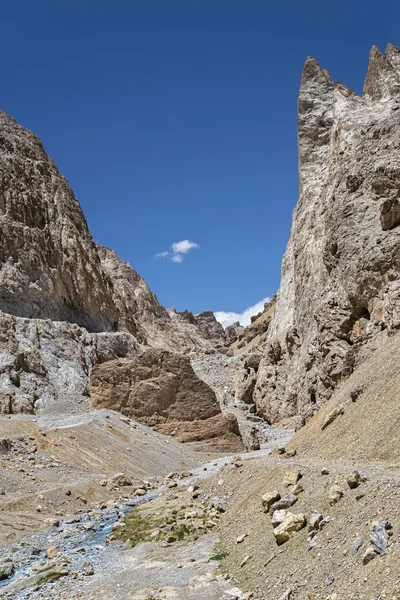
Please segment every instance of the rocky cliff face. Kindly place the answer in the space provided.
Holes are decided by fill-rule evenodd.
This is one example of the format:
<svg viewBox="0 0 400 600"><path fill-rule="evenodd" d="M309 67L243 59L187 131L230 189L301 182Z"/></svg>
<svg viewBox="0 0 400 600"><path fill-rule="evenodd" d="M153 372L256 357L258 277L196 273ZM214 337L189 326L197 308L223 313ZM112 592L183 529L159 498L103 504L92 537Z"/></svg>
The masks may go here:
<svg viewBox="0 0 400 600"><path fill-rule="evenodd" d="M81 411L88 407L89 385L89 372L94 364L122 357L131 357L140 351L140 346L132 335L123 332L107 333L91 333L75 324L37 319L26 319L0 313L0 414L34 413L40 409L73 412Z"/></svg>
<svg viewBox="0 0 400 600"><path fill-rule="evenodd" d="M98 254L79 204L69 186L45 151L38 137L18 124L12 117L0 111L0 229L1 237L0 260L0 310L20 317L39 318L73 322L85 327L90 331L109 331L116 328L118 316L112 297L112 285L102 269Z"/></svg>
<svg viewBox="0 0 400 600"><path fill-rule="evenodd" d="M268 342L259 370L254 396L259 412L272 421L300 413L307 418L330 397L335 386L352 371L359 346L383 328L394 329L400 326L400 111L400 50L389 44L384 57L376 47L372 48L362 97L342 84L333 82L329 74L312 58L307 59L301 79L298 108L299 174L300 196L293 217L292 231L282 265L282 278L275 311L268 333Z"/></svg>

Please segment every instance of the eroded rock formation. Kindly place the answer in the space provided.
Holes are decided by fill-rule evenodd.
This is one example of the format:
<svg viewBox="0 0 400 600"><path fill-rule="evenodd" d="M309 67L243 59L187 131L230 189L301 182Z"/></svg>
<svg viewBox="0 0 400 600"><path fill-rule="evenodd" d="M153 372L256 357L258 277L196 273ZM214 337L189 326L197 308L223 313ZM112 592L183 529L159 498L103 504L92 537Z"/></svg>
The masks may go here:
<svg viewBox="0 0 400 600"><path fill-rule="evenodd" d="M68 412L77 410L81 401L88 405L89 388L88 383L89 372L93 364L121 357L131 357L139 351L139 345L133 336L124 332L108 333L91 333L75 324L37 319L26 319L0 313L0 414L33 413L40 409L55 409Z"/></svg>
<svg viewBox="0 0 400 600"><path fill-rule="evenodd" d="M79 204L67 182L46 153L38 137L18 124L12 117L0 111L0 231L1 237L0 260L0 310L18 316L31 318L35 317L72 322L85 327L90 331L109 331L116 328L118 316L112 297L112 284L102 270L98 254Z"/></svg>
<svg viewBox="0 0 400 600"><path fill-rule="evenodd" d="M272 422L299 413L308 417L330 397L335 386L352 372L359 345L384 327L391 331L400 325L400 136L400 50L389 44L384 57L375 46L371 51L364 92L361 97L342 84L333 82L329 74L312 58L307 59L301 79L298 109L300 196L294 212L291 234L282 265L282 277L276 307L268 333L268 342L259 370L254 396L258 411Z"/></svg>

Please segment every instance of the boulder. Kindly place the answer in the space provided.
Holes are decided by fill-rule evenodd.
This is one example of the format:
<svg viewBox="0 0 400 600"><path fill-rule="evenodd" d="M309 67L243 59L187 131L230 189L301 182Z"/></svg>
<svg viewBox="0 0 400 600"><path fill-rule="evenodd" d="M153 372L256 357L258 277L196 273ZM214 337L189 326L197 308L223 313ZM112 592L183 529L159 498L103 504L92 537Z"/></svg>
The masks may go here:
<svg viewBox="0 0 400 600"><path fill-rule="evenodd" d="M274 528L281 524L284 520L287 514L287 511L283 509L279 510L275 510L272 515L271 519L271 523Z"/></svg>
<svg viewBox="0 0 400 600"><path fill-rule="evenodd" d="M223 413L203 420L185 421L165 423L153 426L155 430L166 435L173 435L175 441L182 443L189 443L195 446L199 450L218 452L236 452L243 451L243 443L236 416L231 413Z"/></svg>
<svg viewBox="0 0 400 600"><path fill-rule="evenodd" d="M306 524L306 520L305 515L301 513L297 514L294 514L288 511L283 521L274 530L274 534L277 544L281 545L287 541L297 532L304 528Z"/></svg>
<svg viewBox="0 0 400 600"><path fill-rule="evenodd" d="M13 574L14 570L14 564L11 558L5 558L0 560L0 581L6 580L7 579Z"/></svg>
<svg viewBox="0 0 400 600"><path fill-rule="evenodd" d="M277 501L273 504L272 504L271 508L273 511L278 510L287 509L289 508L297 502L298 498L297 496L291 493L292 494L288 494Z"/></svg>
<svg viewBox="0 0 400 600"><path fill-rule="evenodd" d="M90 378L91 405L95 408L106 408L118 411L127 416L148 426L171 422L204 420L217 415L221 412L216 396L212 389L193 372L189 357L159 349L150 349L129 359L119 359L96 365L92 370Z"/></svg>
<svg viewBox="0 0 400 600"><path fill-rule="evenodd" d="M318 530L323 519L323 515L318 511L314 510L311 514L308 520L308 530L310 531L314 530Z"/></svg>
<svg viewBox="0 0 400 600"><path fill-rule="evenodd" d="M297 470L295 471L286 472L284 477L283 484L286 486L296 485L299 480L302 476L301 471Z"/></svg>

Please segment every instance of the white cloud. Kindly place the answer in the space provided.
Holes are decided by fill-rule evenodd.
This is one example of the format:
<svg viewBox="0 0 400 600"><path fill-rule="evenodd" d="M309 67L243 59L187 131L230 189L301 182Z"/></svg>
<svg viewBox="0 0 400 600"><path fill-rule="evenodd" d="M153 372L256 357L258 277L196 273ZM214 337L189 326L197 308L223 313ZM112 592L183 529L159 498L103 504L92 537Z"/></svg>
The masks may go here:
<svg viewBox="0 0 400 600"><path fill-rule="evenodd" d="M177 242L172 244L172 251L177 254L184 254L188 253L191 249L198 248L199 248L199 244L192 242L188 240L182 240L184 241Z"/></svg>
<svg viewBox="0 0 400 600"><path fill-rule="evenodd" d="M170 250L159 253L155 255L155 258L167 258L176 263L181 263L183 260L185 255L191 250L196 248L200 248L199 244L192 242L188 240L181 240L183 241L173 243Z"/></svg>
<svg viewBox="0 0 400 600"><path fill-rule="evenodd" d="M214 313L217 320L225 327L234 323L238 321L241 325L246 326L250 325L251 321L251 316L257 315L259 313L263 310L265 302L267 302L271 299L267 297L261 300L254 305L245 309L242 313L230 312L218 311Z"/></svg>

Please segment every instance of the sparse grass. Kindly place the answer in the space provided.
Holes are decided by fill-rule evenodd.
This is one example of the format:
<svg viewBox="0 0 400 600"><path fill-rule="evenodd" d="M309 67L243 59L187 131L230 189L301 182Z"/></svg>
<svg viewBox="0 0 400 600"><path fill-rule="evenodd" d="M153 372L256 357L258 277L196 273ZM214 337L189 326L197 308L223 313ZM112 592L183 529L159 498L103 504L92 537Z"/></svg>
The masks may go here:
<svg viewBox="0 0 400 600"><path fill-rule="evenodd" d="M159 537L151 538L150 535L164 520L160 518L156 518L150 514L144 514L136 506L124 518L125 527L119 531L115 532L118 538L123 541L129 541L132 548L133 547L142 542L149 541L153 541Z"/></svg>
<svg viewBox="0 0 400 600"><path fill-rule="evenodd" d="M217 543L214 550L215 553L208 559L211 561L216 561L220 563L222 561L226 558L227 558L229 554L223 546L221 540L217 542Z"/></svg>
<svg viewBox="0 0 400 600"><path fill-rule="evenodd" d="M207 519L200 517L204 527L201 531L195 523L183 522L182 515L175 510L169 511L164 511L150 512L148 507L135 507L128 513L124 519L125 526L118 529L111 534L121 541L129 542L130 546L133 547L142 542L157 541L163 540L166 536L171 535L178 541L194 541L203 533L208 532L205 526ZM151 536L152 533L159 529L159 535ZM168 531L162 525L169 525Z"/></svg>
<svg viewBox="0 0 400 600"><path fill-rule="evenodd" d="M55 581L63 576L64 575L57 570L55 570L50 568L49 570L45 570L38 579L36 583L37 587L47 583Z"/></svg>

